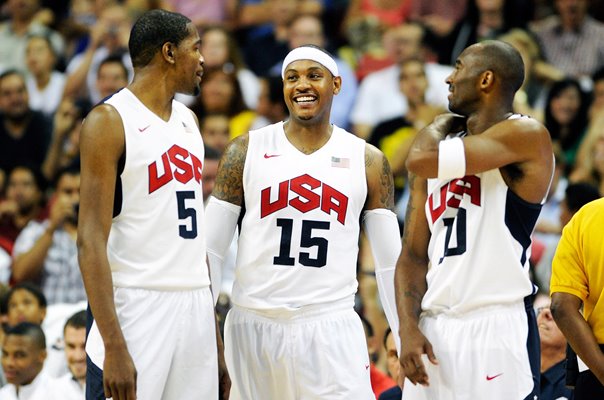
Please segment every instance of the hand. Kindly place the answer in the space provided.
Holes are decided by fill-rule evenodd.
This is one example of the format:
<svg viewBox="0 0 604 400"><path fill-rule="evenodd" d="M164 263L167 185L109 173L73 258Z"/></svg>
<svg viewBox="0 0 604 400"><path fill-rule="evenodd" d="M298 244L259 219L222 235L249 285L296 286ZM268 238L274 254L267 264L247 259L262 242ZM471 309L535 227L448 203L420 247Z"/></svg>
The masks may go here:
<svg viewBox="0 0 604 400"><path fill-rule="evenodd" d="M136 400L136 388L137 372L132 359L125 346L120 348L111 350L106 350L105 358L103 368L103 379L104 393L106 398L112 397L113 400Z"/></svg>
<svg viewBox="0 0 604 400"><path fill-rule="evenodd" d="M49 218L50 224L49 228L54 231L65 222L68 217L73 217L75 214L75 210L74 205L67 195L58 195L52 202L50 209L50 213Z"/></svg>
<svg viewBox="0 0 604 400"><path fill-rule="evenodd" d="M466 130L466 117L451 113L445 113L437 116L434 120L434 124L438 124L439 130L443 135L443 138L449 134L454 133L458 133Z"/></svg>
<svg viewBox="0 0 604 400"><path fill-rule="evenodd" d="M75 124L77 112L76 108L74 104L71 100L63 100L59 106L55 114L54 119L54 130L53 132L56 138L61 142L62 142L70 131L71 131Z"/></svg>
<svg viewBox="0 0 604 400"><path fill-rule="evenodd" d="M401 369L400 374L409 379L414 385L419 383L424 386L429 386L429 379L421 355L425 353L432 364L438 365L438 362L434 354L431 343L428 340L421 332L418 327L407 331L401 335L401 342L402 346L400 359Z"/></svg>
<svg viewBox="0 0 604 400"><path fill-rule="evenodd" d="M5 216L13 216L17 214L18 214L18 205L16 201L8 199L1 201L0 202L0 217Z"/></svg>
<svg viewBox="0 0 604 400"><path fill-rule="evenodd" d="M227 369L226 364L224 357L224 352L219 350L218 357L218 362L219 384L219 390L221 395L222 400L228 400L230 395L231 380Z"/></svg>

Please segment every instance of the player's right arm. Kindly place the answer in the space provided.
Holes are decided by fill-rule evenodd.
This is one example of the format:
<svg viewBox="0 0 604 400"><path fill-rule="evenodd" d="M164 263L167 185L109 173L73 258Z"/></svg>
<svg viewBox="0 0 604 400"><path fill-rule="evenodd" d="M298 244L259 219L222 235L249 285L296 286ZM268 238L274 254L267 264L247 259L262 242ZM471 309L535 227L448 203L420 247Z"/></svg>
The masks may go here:
<svg viewBox="0 0 604 400"><path fill-rule="evenodd" d="M115 400L130 400L136 398L136 369L127 348L115 309L112 278L106 251L109 233L112 221L115 186L118 169L118 162L125 149L125 136L121 118L116 110L108 105L102 105L93 109L83 123L80 142L81 160L81 174L80 205L78 231L78 259L90 306L103 341L105 350L105 359L103 367L103 382L106 397L111 397Z"/></svg>
<svg viewBox="0 0 604 400"><path fill-rule="evenodd" d="M219 164L215 185L213 189L212 196L220 200L228 202L237 206L242 206L243 202L243 172L249 140L248 134L244 134L232 140L227 146Z"/></svg>
<svg viewBox="0 0 604 400"><path fill-rule="evenodd" d="M395 277L396 299L399 322L399 332L401 344L401 352L400 356L401 372L414 384L428 385L428 377L421 358L421 354L427 354L431 362L436 363L436 359L432 350L432 346L419 329L419 319L421 311L421 303L427 289L426 276L429 262L428 253L428 245L430 237L429 227L424 211L424 207L427 197L427 180L410 173L408 183L410 191L410 198L405 217L402 250L396 266Z"/></svg>

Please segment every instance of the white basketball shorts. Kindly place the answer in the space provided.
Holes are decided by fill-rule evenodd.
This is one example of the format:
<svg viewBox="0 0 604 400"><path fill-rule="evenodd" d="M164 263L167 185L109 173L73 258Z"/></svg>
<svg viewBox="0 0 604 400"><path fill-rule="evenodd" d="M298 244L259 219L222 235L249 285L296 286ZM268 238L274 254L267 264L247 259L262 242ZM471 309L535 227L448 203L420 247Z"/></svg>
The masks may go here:
<svg viewBox="0 0 604 400"><path fill-rule="evenodd" d="M333 306L315 309L311 312L285 315L268 315L235 306L230 310L225 322L225 356L232 383L230 400L361 400L376 399L371 389L368 352L362 323L355 311L348 306L344 309L333 310Z"/></svg>
<svg viewBox="0 0 604 400"><path fill-rule="evenodd" d="M114 299L119 322L138 373L137 384L137 399L156 400L194 399L205 400L218 398L218 376L214 311L212 295L209 288L184 291L160 291L126 288L114 288ZM86 349L89 359L95 366L102 370L104 358L104 346L95 322L94 321L87 339Z"/></svg>
<svg viewBox="0 0 604 400"><path fill-rule="evenodd" d="M523 303L504 306L491 306L460 315L453 316L441 314L433 316L423 316L420 320L420 329L431 343L439 365L432 365L424 354L423 360L429 379L429 386L413 385L407 379L403 391L403 400L474 400L478 399L501 400L522 400L533 390L533 380L527 347L528 326L526 310Z"/></svg>

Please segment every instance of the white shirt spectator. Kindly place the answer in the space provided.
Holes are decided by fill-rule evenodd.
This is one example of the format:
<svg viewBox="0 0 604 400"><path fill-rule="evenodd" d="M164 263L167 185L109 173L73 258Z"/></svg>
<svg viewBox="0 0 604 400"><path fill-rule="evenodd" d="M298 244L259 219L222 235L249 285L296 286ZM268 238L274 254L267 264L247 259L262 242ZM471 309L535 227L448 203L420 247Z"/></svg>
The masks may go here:
<svg viewBox="0 0 604 400"><path fill-rule="evenodd" d="M408 110L407 100L400 90L399 81L399 75L400 67L396 64L370 74L361 82L357 95L357 99L352 111L351 120L352 124L358 124L374 126L381 122L406 114ZM431 104L448 107L448 86L445 81L448 76L452 71L452 67L442 65L434 63L425 63L425 70L429 86L426 93L426 101Z"/></svg>
<svg viewBox="0 0 604 400"><path fill-rule="evenodd" d="M51 118L57 109L61 101L66 80L66 76L64 74L54 70L51 74L50 81L44 89L40 90L37 86L35 79L31 76L28 76L26 80L26 84L29 96L29 105L31 109L42 112L43 113Z"/></svg>
<svg viewBox="0 0 604 400"><path fill-rule="evenodd" d="M20 386L18 395L15 386L12 384L8 384L0 389L0 400L62 400L63 398L56 395L55 396L53 379L49 378L44 372L40 372L36 378L28 385Z"/></svg>

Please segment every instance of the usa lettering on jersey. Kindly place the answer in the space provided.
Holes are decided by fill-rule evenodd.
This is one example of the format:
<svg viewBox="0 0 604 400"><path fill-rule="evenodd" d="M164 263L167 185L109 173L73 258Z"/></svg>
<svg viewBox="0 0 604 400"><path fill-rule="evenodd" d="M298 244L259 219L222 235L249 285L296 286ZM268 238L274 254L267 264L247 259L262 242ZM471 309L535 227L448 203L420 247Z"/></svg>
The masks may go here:
<svg viewBox="0 0 604 400"><path fill-rule="evenodd" d="M481 183L479 177L472 175L448 182L442 186L438 191L431 193L428 199L429 210L433 224L444 213L447 207L451 208L458 209L462 200L465 195L469 196L471 203L477 206L481 206Z"/></svg>
<svg viewBox="0 0 604 400"><path fill-rule="evenodd" d="M277 191L277 199L271 202L271 193L273 188L269 186L261 190L261 219L287 207L288 205L303 213L320 208L324 212L330 216L332 211L336 213L338 222L345 226L348 204L348 197L336 189L307 174L305 174L294 178L280 182ZM290 200L290 193L294 195Z"/></svg>
<svg viewBox="0 0 604 400"><path fill-rule="evenodd" d="M194 179L201 184L203 166L200 159L185 149L175 144L167 151L161 155L161 161L163 174L158 174L158 160L148 165L149 193L150 194L159 189L174 179L181 183L185 184ZM171 166L175 167L174 171Z"/></svg>

